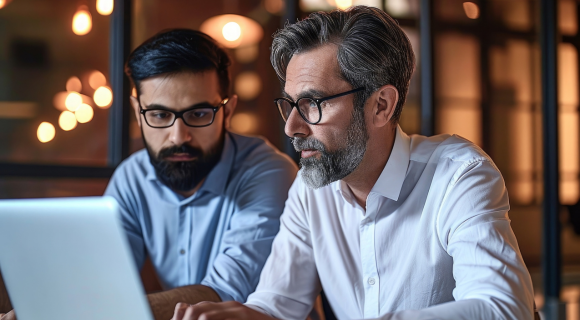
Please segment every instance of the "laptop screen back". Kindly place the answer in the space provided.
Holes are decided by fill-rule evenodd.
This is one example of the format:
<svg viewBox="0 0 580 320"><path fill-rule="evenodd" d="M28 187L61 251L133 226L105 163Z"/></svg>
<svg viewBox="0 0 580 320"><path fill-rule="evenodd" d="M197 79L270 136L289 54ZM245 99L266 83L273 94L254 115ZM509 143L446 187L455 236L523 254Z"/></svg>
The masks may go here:
<svg viewBox="0 0 580 320"><path fill-rule="evenodd" d="M0 200L0 268L11 300L19 320L48 319L78 320L119 319L153 319L121 223L116 201L109 197L88 197L84 198L33 199L17 200Z"/></svg>

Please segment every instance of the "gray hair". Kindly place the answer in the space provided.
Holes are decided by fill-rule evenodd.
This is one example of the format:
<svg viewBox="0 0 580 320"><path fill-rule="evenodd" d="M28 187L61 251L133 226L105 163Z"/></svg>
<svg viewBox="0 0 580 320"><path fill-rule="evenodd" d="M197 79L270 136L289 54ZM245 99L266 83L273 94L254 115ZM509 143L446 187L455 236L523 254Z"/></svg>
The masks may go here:
<svg viewBox="0 0 580 320"><path fill-rule="evenodd" d="M337 55L341 76L355 88L364 86L365 90L355 95L355 105L364 106L364 102L377 90L384 85L392 85L398 90L399 98L392 120L398 122L407 94L411 77L415 66L415 59L411 44L408 38L395 20L383 11L377 8L362 6L355 6L345 11L337 10L330 12L316 12L311 14L305 19L294 24L288 24L282 29L275 33L270 56L271 62L283 87L286 80L286 69L290 60L294 54L304 52L329 43L338 44L338 51Z"/></svg>

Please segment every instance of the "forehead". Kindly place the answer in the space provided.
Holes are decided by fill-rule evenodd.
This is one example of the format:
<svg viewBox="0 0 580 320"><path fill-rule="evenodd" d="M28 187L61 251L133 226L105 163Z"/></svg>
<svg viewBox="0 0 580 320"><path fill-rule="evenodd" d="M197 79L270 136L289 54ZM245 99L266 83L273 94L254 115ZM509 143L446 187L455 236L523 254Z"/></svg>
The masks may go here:
<svg viewBox="0 0 580 320"><path fill-rule="evenodd" d="M340 75L337 57L338 46L334 44L327 44L302 53L295 54L291 59L286 70L286 79L284 91L291 96L295 98L303 92L310 91L317 91L330 94L336 92L341 89L349 88L349 85Z"/></svg>
<svg viewBox="0 0 580 320"><path fill-rule="evenodd" d="M182 72L174 74L161 74L141 81L140 86L140 99L143 106L154 104L162 105L177 110L186 108L197 103L206 102L213 103L222 99L219 92L219 81L215 70L200 72Z"/></svg>

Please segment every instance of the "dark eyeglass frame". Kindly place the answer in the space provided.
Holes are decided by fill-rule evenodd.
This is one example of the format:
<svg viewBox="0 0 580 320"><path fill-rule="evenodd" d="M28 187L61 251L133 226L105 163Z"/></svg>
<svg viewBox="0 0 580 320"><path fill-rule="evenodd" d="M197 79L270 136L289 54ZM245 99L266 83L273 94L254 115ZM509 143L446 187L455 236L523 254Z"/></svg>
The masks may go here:
<svg viewBox="0 0 580 320"><path fill-rule="evenodd" d="M296 108L302 119L308 123L312 125L316 125L322 120L322 116L321 103L328 100L340 97L361 91L366 89L364 87L360 87L355 89L341 93L330 96L317 99L318 98L307 97L303 97L296 100L296 103L290 99L285 97L281 98L273 99L284 121L287 122L288 119L284 116L283 111L277 101L283 100L287 101L292 107L292 108ZM317 106L319 114L318 121L314 122L309 121L304 115L298 107L299 102L304 99L309 99L315 102ZM291 114L292 110L291 110L289 115Z"/></svg>
<svg viewBox="0 0 580 320"><path fill-rule="evenodd" d="M229 101L229 97L225 97L217 106L213 106L208 103L203 103L197 104L192 107L182 111L174 111L167 109L157 108L147 109L143 109L139 97L138 100L140 110L140 114L142 114L147 125L152 128L167 128L173 126L175 122L180 117L186 126L193 127L206 127L211 125L214 121L216 112L222 107L226 105ZM187 123L183 117L184 114L191 111L198 109L210 109L213 111L211 120L208 124L204 125L191 125ZM165 126L153 126L148 123L146 115L148 111L163 111L172 113L174 116L173 122L169 125Z"/></svg>

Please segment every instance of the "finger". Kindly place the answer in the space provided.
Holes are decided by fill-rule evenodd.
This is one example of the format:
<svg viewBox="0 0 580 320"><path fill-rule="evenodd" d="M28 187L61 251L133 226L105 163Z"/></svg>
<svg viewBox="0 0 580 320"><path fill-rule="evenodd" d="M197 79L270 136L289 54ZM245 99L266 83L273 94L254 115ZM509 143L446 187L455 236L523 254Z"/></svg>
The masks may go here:
<svg viewBox="0 0 580 320"><path fill-rule="evenodd" d="M172 319L170 320L182 320L184 316L185 311L189 305L189 304L179 302L181 303L177 303L174 310L174 314Z"/></svg>
<svg viewBox="0 0 580 320"><path fill-rule="evenodd" d="M229 319L236 320L247 320L251 319L247 313L245 312L244 307L233 307L231 308L210 310L203 313L199 316L197 320L225 320Z"/></svg>

